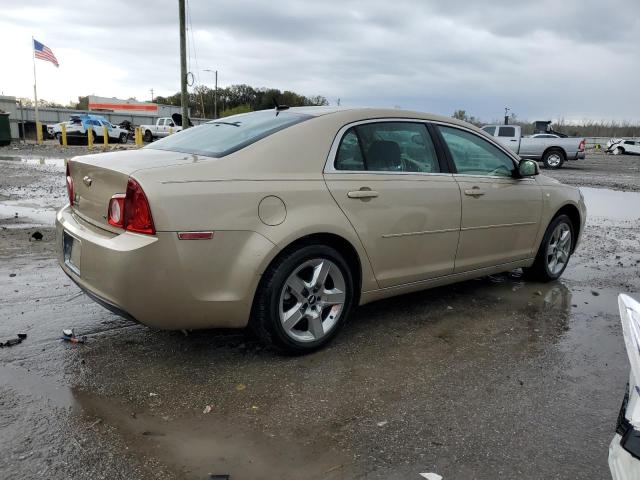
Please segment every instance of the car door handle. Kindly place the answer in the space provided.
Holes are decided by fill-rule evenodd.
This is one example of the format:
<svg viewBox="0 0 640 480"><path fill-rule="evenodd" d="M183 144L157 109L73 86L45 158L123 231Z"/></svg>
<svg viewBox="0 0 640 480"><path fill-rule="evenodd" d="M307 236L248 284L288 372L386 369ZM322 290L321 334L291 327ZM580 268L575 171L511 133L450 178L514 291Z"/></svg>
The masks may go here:
<svg viewBox="0 0 640 480"><path fill-rule="evenodd" d="M359 189L361 190L353 191L349 191L347 194L348 198L359 199L374 198L379 196L379 193L376 191L365 189Z"/></svg>
<svg viewBox="0 0 640 480"><path fill-rule="evenodd" d="M512 139L509 141L514 142L518 141L516 140L518 139Z"/></svg>
<svg viewBox="0 0 640 480"><path fill-rule="evenodd" d="M478 188L479 187L475 187L471 189L467 189L464 191L465 195L472 196L480 196L485 194L486 193L485 191Z"/></svg>

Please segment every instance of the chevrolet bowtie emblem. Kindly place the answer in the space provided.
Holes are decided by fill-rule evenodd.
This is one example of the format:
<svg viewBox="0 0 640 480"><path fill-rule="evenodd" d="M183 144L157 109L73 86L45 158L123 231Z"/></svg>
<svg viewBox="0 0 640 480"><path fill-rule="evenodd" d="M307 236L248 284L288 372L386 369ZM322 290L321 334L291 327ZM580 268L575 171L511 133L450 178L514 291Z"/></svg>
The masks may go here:
<svg viewBox="0 0 640 480"><path fill-rule="evenodd" d="M92 183L92 181L91 177L87 176L86 175L83 179L84 184L88 187L90 187Z"/></svg>

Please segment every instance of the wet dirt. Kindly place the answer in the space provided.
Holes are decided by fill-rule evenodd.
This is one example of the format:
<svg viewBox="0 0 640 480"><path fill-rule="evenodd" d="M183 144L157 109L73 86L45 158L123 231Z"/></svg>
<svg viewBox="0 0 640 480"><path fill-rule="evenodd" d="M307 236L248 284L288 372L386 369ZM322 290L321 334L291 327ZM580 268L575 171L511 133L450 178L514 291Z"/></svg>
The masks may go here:
<svg viewBox="0 0 640 480"><path fill-rule="evenodd" d="M54 229L40 225L43 241L29 241L32 228L0 228L0 340L24 331L29 337L19 346L0 349L0 471L3 478L52 478L203 479L211 473L230 474L232 479L312 478L418 479L418 472L437 472L447 478L608 478L607 453L629 370L617 315L616 296L620 291L640 296L640 220L632 214L620 214L618 192L584 192L591 213L581 244L561 281L543 284L524 281L519 271L412 294L361 307L333 345L315 354L298 358L280 357L240 331L164 332L133 324L110 313L84 296L56 265ZM56 166L1 162L0 204L10 201L47 205L64 201L63 170ZM69 327L89 338L85 346L61 342L61 329Z"/></svg>

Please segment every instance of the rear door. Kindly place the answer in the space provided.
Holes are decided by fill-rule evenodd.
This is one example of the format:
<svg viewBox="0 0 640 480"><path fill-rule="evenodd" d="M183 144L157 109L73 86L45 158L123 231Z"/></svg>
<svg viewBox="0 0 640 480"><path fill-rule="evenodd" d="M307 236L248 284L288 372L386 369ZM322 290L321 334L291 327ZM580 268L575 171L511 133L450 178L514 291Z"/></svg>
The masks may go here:
<svg viewBox="0 0 640 480"><path fill-rule="evenodd" d="M423 280L452 273L459 234L461 205L459 189L443 159L439 159L431 136L425 122L390 119L360 122L343 128L334 142L325 171L325 180L332 195L355 229L367 252L379 285L384 288Z"/></svg>
<svg viewBox="0 0 640 480"><path fill-rule="evenodd" d="M512 151L517 154L519 151L520 144L518 130L515 126L503 125L505 126L498 126L497 128L496 137L499 142Z"/></svg>
<svg viewBox="0 0 640 480"><path fill-rule="evenodd" d="M460 186L462 202L462 211L460 239L455 264L455 273L507 263L531 257L542 213L542 191L534 178L514 178L513 174L516 164L510 156L475 132L464 128L450 125L437 125L454 170L454 177Z"/></svg>

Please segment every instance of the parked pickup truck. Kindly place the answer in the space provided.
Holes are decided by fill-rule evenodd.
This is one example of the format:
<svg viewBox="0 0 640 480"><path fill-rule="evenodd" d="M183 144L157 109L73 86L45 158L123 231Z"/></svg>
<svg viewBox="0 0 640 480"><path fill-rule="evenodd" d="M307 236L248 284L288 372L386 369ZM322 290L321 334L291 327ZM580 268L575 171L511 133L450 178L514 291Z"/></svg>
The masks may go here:
<svg viewBox="0 0 640 480"><path fill-rule="evenodd" d="M558 138L522 137L521 132L521 127L514 125L486 125L481 129L494 137L501 143L523 158L541 161L547 169L560 169L566 160L585 159L585 138Z"/></svg>
<svg viewBox="0 0 640 480"><path fill-rule="evenodd" d="M182 130L181 126L176 124L172 118L168 117L161 117L163 118L158 118L155 125L142 125L140 126L144 141L146 142L150 142L157 138L161 138Z"/></svg>

